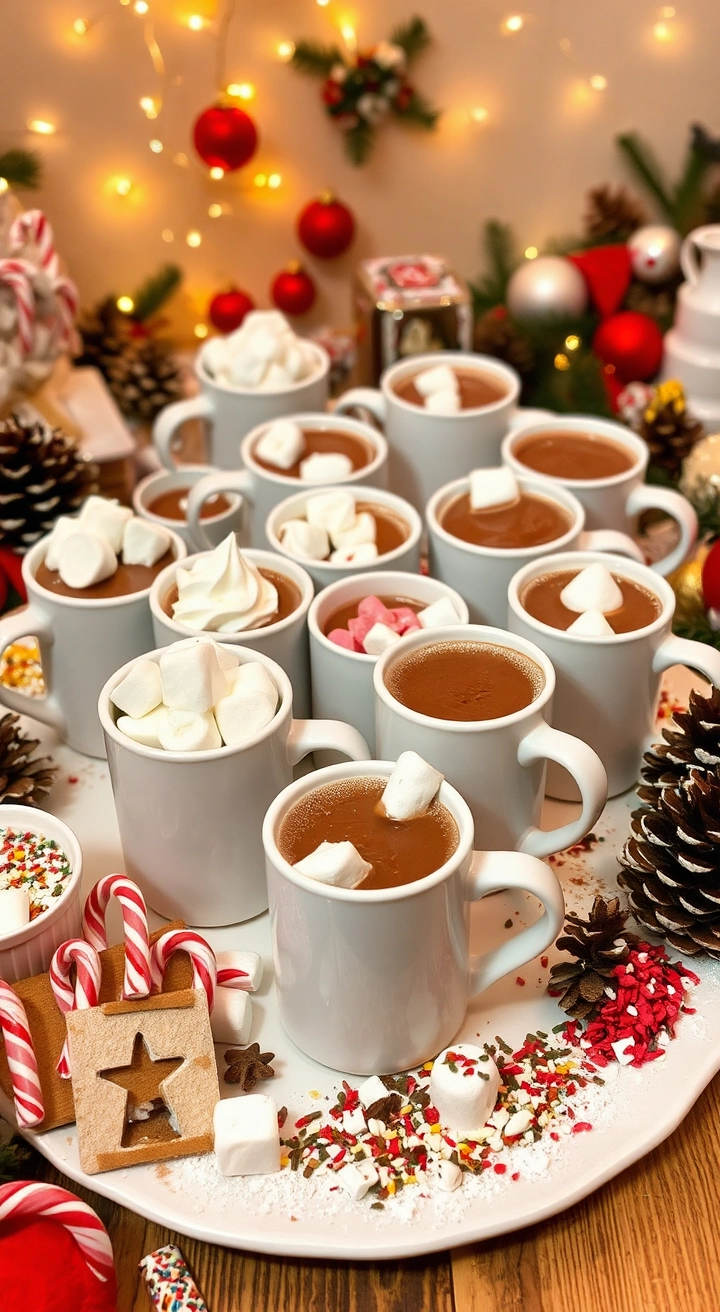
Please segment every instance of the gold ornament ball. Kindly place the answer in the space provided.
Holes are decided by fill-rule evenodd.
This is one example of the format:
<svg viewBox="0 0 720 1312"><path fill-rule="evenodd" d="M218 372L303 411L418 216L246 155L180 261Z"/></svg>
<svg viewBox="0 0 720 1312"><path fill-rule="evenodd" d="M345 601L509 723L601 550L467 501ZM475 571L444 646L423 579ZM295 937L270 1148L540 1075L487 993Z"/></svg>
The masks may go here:
<svg viewBox="0 0 720 1312"><path fill-rule="evenodd" d="M690 618L694 615L705 614L702 586L702 568L709 550L709 546L703 545L699 549L695 557L685 562L667 578L676 596L676 615L681 618Z"/></svg>
<svg viewBox="0 0 720 1312"><path fill-rule="evenodd" d="M683 462L680 486L681 493L693 502L712 492L720 495L720 432L706 436L695 444Z"/></svg>

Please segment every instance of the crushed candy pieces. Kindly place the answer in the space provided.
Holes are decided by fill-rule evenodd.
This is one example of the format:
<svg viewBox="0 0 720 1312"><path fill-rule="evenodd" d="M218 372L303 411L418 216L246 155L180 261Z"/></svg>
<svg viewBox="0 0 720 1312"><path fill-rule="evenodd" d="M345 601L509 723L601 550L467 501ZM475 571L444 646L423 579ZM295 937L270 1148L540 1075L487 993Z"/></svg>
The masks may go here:
<svg viewBox="0 0 720 1312"><path fill-rule="evenodd" d="M0 890L22 888L27 892L30 906L30 921L36 919L51 907L56 899L65 891L72 874L68 857L55 841L33 831L20 831L10 828L0 828Z"/></svg>
<svg viewBox="0 0 720 1312"><path fill-rule="evenodd" d="M9 688L18 690L31 697L42 697L47 693L41 667L39 647L35 639L17 641L7 646L0 654L0 683Z"/></svg>

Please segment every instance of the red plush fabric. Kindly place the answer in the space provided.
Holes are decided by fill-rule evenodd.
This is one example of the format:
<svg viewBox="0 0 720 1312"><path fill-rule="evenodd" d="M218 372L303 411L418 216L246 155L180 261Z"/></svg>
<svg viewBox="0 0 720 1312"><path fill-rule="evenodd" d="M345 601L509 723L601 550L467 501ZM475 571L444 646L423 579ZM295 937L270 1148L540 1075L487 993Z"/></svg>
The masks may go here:
<svg viewBox="0 0 720 1312"><path fill-rule="evenodd" d="M114 1279L102 1282L90 1271L74 1238L63 1226L52 1220L43 1218L0 1222L0 1307L3 1312L116 1312L116 1289Z"/></svg>
<svg viewBox="0 0 720 1312"><path fill-rule="evenodd" d="M618 311L630 284L632 273L629 249L624 245L610 245L605 247L598 247L569 255L569 259L580 271L586 279L593 305L603 320Z"/></svg>

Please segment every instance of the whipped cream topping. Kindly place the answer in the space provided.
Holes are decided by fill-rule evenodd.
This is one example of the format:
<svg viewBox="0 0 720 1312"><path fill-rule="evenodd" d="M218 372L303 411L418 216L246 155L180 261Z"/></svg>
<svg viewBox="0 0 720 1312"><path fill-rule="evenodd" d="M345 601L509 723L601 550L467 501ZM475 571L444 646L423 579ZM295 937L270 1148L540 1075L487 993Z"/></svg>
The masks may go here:
<svg viewBox="0 0 720 1312"><path fill-rule="evenodd" d="M178 600L173 604L173 618L193 629L224 633L236 633L257 628L267 623L277 611L279 604L277 590L271 582L262 576L256 565L240 552L233 532L211 552L198 558L190 569L177 569Z"/></svg>

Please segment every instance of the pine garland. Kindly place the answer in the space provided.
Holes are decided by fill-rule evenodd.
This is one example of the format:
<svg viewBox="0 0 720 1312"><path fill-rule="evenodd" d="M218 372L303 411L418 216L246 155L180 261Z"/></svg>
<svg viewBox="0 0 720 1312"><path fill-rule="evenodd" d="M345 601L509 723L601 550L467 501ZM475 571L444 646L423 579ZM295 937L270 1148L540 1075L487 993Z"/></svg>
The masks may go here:
<svg viewBox="0 0 720 1312"><path fill-rule="evenodd" d="M144 323L160 310L162 306L177 289L182 281L182 271L178 266L169 263L162 266L154 275L150 275L140 286L133 296L134 305L133 318L140 323Z"/></svg>
<svg viewBox="0 0 720 1312"><path fill-rule="evenodd" d="M423 19L416 15L404 23L400 23L392 32L389 39L391 44L396 45L403 49L408 60L412 59L429 46L431 39L429 31Z"/></svg>
<svg viewBox="0 0 720 1312"><path fill-rule="evenodd" d="M476 317L504 303L510 278L520 261L515 245L512 226L493 219L487 222L484 228L481 242L489 269L475 284L470 283Z"/></svg>
<svg viewBox="0 0 720 1312"><path fill-rule="evenodd" d="M11 149L0 155L0 176L11 186L22 187L28 189L38 189L41 183L41 162L40 157L36 152L20 149Z"/></svg>
<svg viewBox="0 0 720 1312"><path fill-rule="evenodd" d="M710 200L703 194L709 168L720 161L720 141L711 137L701 125L695 124L691 128L691 134L681 175L674 185L668 184L650 147L634 132L622 134L615 139L617 145L635 175L654 199L664 219L684 235L699 224L709 221L711 206L717 202L717 196Z"/></svg>
<svg viewBox="0 0 720 1312"><path fill-rule="evenodd" d="M313 76L328 77L333 66L343 63L343 57L340 48L335 45L325 45L319 42L308 40L299 40L295 45L295 49L291 61L291 66L297 71L306 75Z"/></svg>
<svg viewBox="0 0 720 1312"><path fill-rule="evenodd" d="M374 139L373 129L369 124L361 120L352 128L346 131L344 141L346 154L353 165L360 166L366 162L371 153Z"/></svg>

